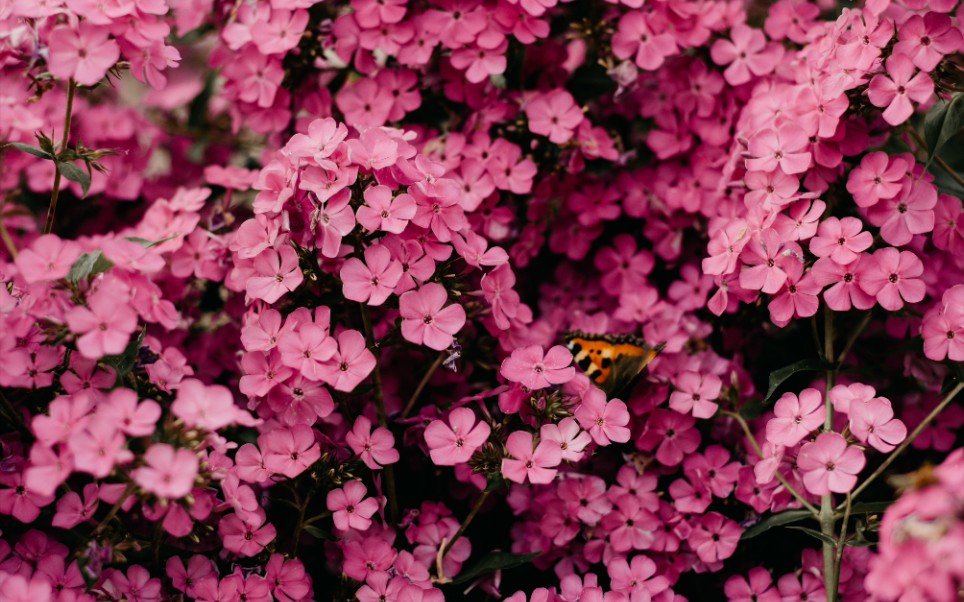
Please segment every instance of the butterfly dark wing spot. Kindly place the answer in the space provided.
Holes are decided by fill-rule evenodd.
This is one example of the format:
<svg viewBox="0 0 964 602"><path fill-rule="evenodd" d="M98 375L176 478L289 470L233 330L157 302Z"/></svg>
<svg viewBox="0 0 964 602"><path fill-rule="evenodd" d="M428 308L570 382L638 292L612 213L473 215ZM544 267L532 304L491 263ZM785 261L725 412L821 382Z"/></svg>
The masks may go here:
<svg viewBox="0 0 964 602"><path fill-rule="evenodd" d="M601 362L602 369L603 368L609 368L612 364L612 359L608 357L604 357Z"/></svg>
<svg viewBox="0 0 964 602"><path fill-rule="evenodd" d="M579 360L577 364L581 370L588 373L593 366L592 360L589 356L585 356Z"/></svg>

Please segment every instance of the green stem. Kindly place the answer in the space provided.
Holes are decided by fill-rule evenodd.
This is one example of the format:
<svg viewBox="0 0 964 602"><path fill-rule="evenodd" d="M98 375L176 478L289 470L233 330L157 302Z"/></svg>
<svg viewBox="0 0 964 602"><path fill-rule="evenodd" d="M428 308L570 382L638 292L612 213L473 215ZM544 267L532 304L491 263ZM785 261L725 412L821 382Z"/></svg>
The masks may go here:
<svg viewBox="0 0 964 602"><path fill-rule="evenodd" d="M839 588L839 581L842 564L842 560L847 536L847 530L852 508L852 497L849 493L846 498L844 514L839 536L837 539L833 577L834 589Z"/></svg>
<svg viewBox="0 0 964 602"><path fill-rule="evenodd" d="M851 496L855 499L891 465L901 453L909 447L913 442L936 418L954 399L964 387L964 381L955 386L945 397L893 452L889 455L879 467L852 492Z"/></svg>
<svg viewBox="0 0 964 602"><path fill-rule="evenodd" d="M380 351L374 342L374 333L371 318L366 303L360 303L360 310L367 345L377 359L373 370L374 390L377 417L380 425L388 430L387 412L385 407L383 389L379 361ZM397 492L393 465L383 466L383 471L385 479L385 485L388 501L388 518L391 525L396 525L399 518L399 510Z"/></svg>
<svg viewBox="0 0 964 602"><path fill-rule="evenodd" d="M443 351L438 356L431 366L428 369L412 394L401 414L402 419L407 418L414 408L417 401L423 391L436 371L441 365L447 354Z"/></svg>
<svg viewBox="0 0 964 602"><path fill-rule="evenodd" d="M823 570L827 602L837 602L837 589L834 577L835 556L836 550L833 544L825 542L822 544L823 560ZM835 524L832 493L821 496L821 502L819 514L819 521L821 528L821 533L833 540ZM828 307L824 310L824 357L827 362L833 363L835 358L833 347L834 335L834 323L832 310ZM833 366L826 371L825 408L826 416L823 431L828 432L832 431L833 425L833 405L830 399L830 391L834 384L837 368Z"/></svg>
<svg viewBox="0 0 964 602"><path fill-rule="evenodd" d="M844 361L860 336L869 324L872 317L872 311L867 311L840 353L836 360L838 367Z"/></svg>
<svg viewBox="0 0 964 602"><path fill-rule="evenodd" d="M479 497L467 516L451 539L447 540L441 549L439 557L441 561L454 545L462 536L480 510L490 494L491 490L486 489Z"/></svg>
<svg viewBox="0 0 964 602"><path fill-rule="evenodd" d="M931 154L931 159L936 163L953 179L964 188L964 179L948 164L939 156L935 154ZM913 128L909 129L910 134L921 148L926 152L929 152L926 143L920 135Z"/></svg>
<svg viewBox="0 0 964 602"><path fill-rule="evenodd" d="M54 161L55 165L55 175L46 222L43 233L48 235L52 231L59 195L61 180L61 174L57 166L60 157L66 149L68 145L71 125L73 102L76 90L76 84L72 79L68 81L67 101L66 110L61 144Z"/></svg>
<svg viewBox="0 0 964 602"><path fill-rule="evenodd" d="M720 410L720 414L732 417L739 423L745 435L749 440L755 452L761 458L765 457L751 430L747 422L739 413L724 410ZM819 510L809 502L787 481L783 475L776 471L775 476L788 492L805 508L812 513L815 517L819 514Z"/></svg>

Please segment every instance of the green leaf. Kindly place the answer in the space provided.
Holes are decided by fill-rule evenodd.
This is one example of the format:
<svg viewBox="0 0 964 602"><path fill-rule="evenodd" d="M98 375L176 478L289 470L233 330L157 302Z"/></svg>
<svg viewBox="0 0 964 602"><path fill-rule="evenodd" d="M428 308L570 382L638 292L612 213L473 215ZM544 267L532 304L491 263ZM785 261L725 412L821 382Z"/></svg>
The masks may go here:
<svg viewBox="0 0 964 602"><path fill-rule="evenodd" d="M142 328L138 336L132 337L122 354L102 357L102 361L113 368L118 376L115 384L122 383L123 379L131 372L136 365L139 351L143 343L146 333L146 328Z"/></svg>
<svg viewBox="0 0 964 602"><path fill-rule="evenodd" d="M781 384L795 374L807 371L820 371L828 369L828 364L822 360L813 358L799 361L777 370L770 373L768 389L763 402L769 401L775 393Z"/></svg>
<svg viewBox="0 0 964 602"><path fill-rule="evenodd" d="M821 541L830 545L836 546L837 542L833 537L824 534L817 530L806 527L793 525L786 528L801 531Z"/></svg>
<svg viewBox="0 0 964 602"><path fill-rule="evenodd" d="M802 509L796 510L788 510L771 515L753 525L744 531L741 537L744 540L753 538L775 527L790 524L804 520L813 516L810 511Z"/></svg>
<svg viewBox="0 0 964 602"><path fill-rule="evenodd" d="M77 166L72 163L62 162L57 162L57 168L61 175L67 179L76 182L80 184L82 189L82 196L86 197L88 191L91 183L91 178L89 174Z"/></svg>
<svg viewBox="0 0 964 602"><path fill-rule="evenodd" d="M458 575L451 583L456 584L466 583L478 578L488 573L498 570L505 570L525 565L538 555L538 553L524 554L518 554L502 552L491 552L485 557Z"/></svg>
<svg viewBox="0 0 964 602"><path fill-rule="evenodd" d="M936 106L926 115L923 128L924 137L930 156L928 163L936 156L943 145L961 130L964 125L964 95L957 95L949 102L943 102Z"/></svg>
<svg viewBox="0 0 964 602"><path fill-rule="evenodd" d="M314 525L304 525L303 530L311 535L317 539L331 541L337 541L337 539L330 533Z"/></svg>
<svg viewBox="0 0 964 602"><path fill-rule="evenodd" d="M53 159L53 156L49 153L40 148L26 144L17 142L13 142L4 145L0 148L11 147L21 151L43 159Z"/></svg>
<svg viewBox="0 0 964 602"><path fill-rule="evenodd" d="M66 278L70 283L76 283L90 276L104 272L114 265L98 250L90 253L85 253L80 256L72 266Z"/></svg>

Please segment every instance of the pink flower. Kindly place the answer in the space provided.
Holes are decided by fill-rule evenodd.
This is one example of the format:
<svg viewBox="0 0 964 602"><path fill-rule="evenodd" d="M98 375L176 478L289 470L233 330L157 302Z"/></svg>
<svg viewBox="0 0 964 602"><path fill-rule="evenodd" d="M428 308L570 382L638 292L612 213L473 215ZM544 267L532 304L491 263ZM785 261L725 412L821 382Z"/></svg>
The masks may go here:
<svg viewBox="0 0 964 602"><path fill-rule="evenodd" d="M751 80L753 76L760 76L772 72L784 55L782 46L775 44L768 47L763 31L741 24L733 26L730 32L731 40L723 39L717 40L710 49L711 59L718 65L729 65L724 72L725 80L733 86L741 85Z"/></svg>
<svg viewBox="0 0 964 602"><path fill-rule="evenodd" d="M672 411L658 409L652 412L647 422L645 429L637 441L637 445L640 449L648 451L656 449L656 459L665 466L674 466L680 464L686 455L695 451L698 447L701 439L700 434L695 428L695 418L690 415L685 415Z"/></svg>
<svg viewBox="0 0 964 602"><path fill-rule="evenodd" d="M529 128L532 133L545 136L554 144L563 144L571 139L576 129L585 117L570 93L561 89L556 89L544 94L537 94L526 102L525 109Z"/></svg>
<svg viewBox="0 0 964 602"><path fill-rule="evenodd" d="M757 237L753 237L742 253L741 258L746 264L740 272L739 282L741 287L752 290L759 290L767 294L774 294L782 288L788 278L783 266L787 264L798 260L794 257L783 253L784 245L779 234L774 229L765 229Z"/></svg>
<svg viewBox="0 0 964 602"><path fill-rule="evenodd" d="M631 11L622 16L618 24L618 29L612 39L612 45L613 53L617 58L624 59L634 58L636 65L645 70L654 70L660 67L665 61L666 57L676 54L678 50L674 37L663 28L663 23L653 23L657 18L653 12Z"/></svg>
<svg viewBox="0 0 964 602"><path fill-rule="evenodd" d="M398 234L402 233L411 219L415 216L417 210L414 198L405 192L393 197L391 189L386 186L378 185L367 188L364 192L365 205L358 208L356 215L358 222L369 231L383 231Z"/></svg>
<svg viewBox="0 0 964 602"><path fill-rule="evenodd" d="M305 323L297 326L296 330L279 333L277 340L277 348L280 353L283 364L299 372L302 376L314 380L320 380L325 373L324 365L334 356L338 349L338 345L335 339L329 335L328 324L323 326L315 323Z"/></svg>
<svg viewBox="0 0 964 602"><path fill-rule="evenodd" d="M829 217L822 222L818 228L817 235L811 239L809 247L811 252L818 257L828 257L837 264L846 265L856 260L861 252L869 248L873 241L872 233L862 230L863 224L858 218L846 217L839 219L835 217Z"/></svg>
<svg viewBox="0 0 964 602"><path fill-rule="evenodd" d="M352 430L345 435L345 440L354 452L361 457L364 462L370 469L375 470L381 469L385 465L397 462L400 456L398 451L394 448L395 440L391 432L383 427L378 427L372 432L372 423L366 416L360 416L355 420Z"/></svg>
<svg viewBox="0 0 964 602"><path fill-rule="evenodd" d="M607 401L606 396L600 389L592 387L584 395L579 405L574 412L574 416L582 428L589 432L593 439L597 444L605 446L613 442L624 443L630 439L630 429L626 427L631 419L625 403L618 399Z"/></svg>
<svg viewBox="0 0 964 602"><path fill-rule="evenodd" d="M877 450L886 453L895 449L907 437L907 429L903 422L895 418L890 401L884 398L875 397L863 403L854 403L850 405L849 422L851 431L861 442L868 443Z"/></svg>
<svg viewBox="0 0 964 602"><path fill-rule="evenodd" d="M903 307L904 303L918 303L924 298L926 291L925 283L919 278L923 272L923 264L915 254L909 251L903 251L890 247L886 247L875 252L867 272L860 281L860 287L866 294L875 296L879 304L887 310L895 311Z"/></svg>
<svg viewBox="0 0 964 602"><path fill-rule="evenodd" d="M22 277L28 283L60 279L65 277L80 255L81 251L80 245L72 241L64 241L52 234L46 234L39 237L28 247L21 250L17 256L15 262Z"/></svg>
<svg viewBox="0 0 964 602"><path fill-rule="evenodd" d="M787 123L778 129L766 129L750 138L748 151L750 158L746 159L747 170L770 172L778 167L785 173L791 175L806 172L811 163L811 153L807 151L809 140L802 128L791 123Z"/></svg>
<svg viewBox="0 0 964 602"><path fill-rule="evenodd" d="M233 396L228 388L221 385L207 386L197 379L185 379L177 390L177 394L170 411L190 428L200 428L213 432L236 422L249 425L257 424L248 414L235 405Z"/></svg>
<svg viewBox="0 0 964 602"><path fill-rule="evenodd" d="M847 190L853 195L855 203L861 207L868 207L872 206L882 199L894 198L902 188L902 183L908 171L908 162L902 157L892 157L883 151L875 151L864 156L859 166L851 171L847 184Z"/></svg>
<svg viewBox="0 0 964 602"><path fill-rule="evenodd" d="M462 306L456 303L444 308L448 295L444 287L436 283L427 283L416 291L410 291L402 295L399 300L399 313L403 319L401 329L404 338L413 343L426 346L439 351L446 349L452 344L455 335L465 323L466 315Z"/></svg>
<svg viewBox="0 0 964 602"><path fill-rule="evenodd" d="M882 115L886 122L896 127L911 117L914 111L911 100L921 103L929 101L934 92L934 83L927 73L916 71L913 61L905 55L895 53L888 58L886 64L886 74L875 75L868 88L868 96L872 104L878 107L886 107Z"/></svg>
<svg viewBox="0 0 964 602"><path fill-rule="evenodd" d="M710 418L717 410L718 404L714 402L719 396L722 386L722 381L718 376L711 374L703 374L687 370L680 373L676 378L674 384L677 390L670 395L669 404L672 409L683 414L692 412L693 416L697 418Z"/></svg>
<svg viewBox="0 0 964 602"><path fill-rule="evenodd" d="M462 407L454 409L450 412L446 423L441 420L434 420L425 428L424 437L429 449L432 461L438 466L452 466L468 461L476 450L488 439L491 430L488 424L481 420L477 425L474 412L470 409Z"/></svg>
<svg viewBox="0 0 964 602"><path fill-rule="evenodd" d="M694 527L688 538L688 542L701 561L708 563L715 563L730 557L737 547L742 531L738 524L715 512L710 512L700 518L698 523Z"/></svg>
<svg viewBox="0 0 964 602"><path fill-rule="evenodd" d="M343 294L348 299L359 302L365 302L369 305L376 306L383 304L392 293L403 273L401 264L392 258L391 252L384 246L379 244L375 244L365 249L364 253L365 261L353 257L346 260L341 269L339 275L343 283Z"/></svg>
<svg viewBox="0 0 964 602"><path fill-rule="evenodd" d="M872 224L880 227L882 238L891 245L900 246L910 243L914 235L929 233L935 228L935 207L939 198L936 187L928 182L916 178L912 180L905 180L900 192L891 199L882 200L868 210L868 219Z"/></svg>
<svg viewBox="0 0 964 602"><path fill-rule="evenodd" d="M807 437L810 433L823 425L826 417L826 411L821 393L817 390L812 388L806 388L798 396L792 393L785 393L776 403L774 407L775 417L769 420L766 427L766 437L771 444L792 447Z"/></svg>
<svg viewBox="0 0 964 602"><path fill-rule="evenodd" d="M61 79L72 79L81 85L92 86L98 83L120 58L120 49L116 41L109 37L109 28L96 26L83 20L75 28L67 26L58 27L49 34L48 68L52 74Z"/></svg>
<svg viewBox="0 0 964 602"><path fill-rule="evenodd" d="M631 596L631 600L651 598L668 589L670 585L669 579L662 575L656 575L657 569L655 562L644 554L633 555L631 562L626 558L617 557L608 562L606 568L611 580L611 586L614 591L621 591Z"/></svg>
<svg viewBox="0 0 964 602"><path fill-rule="evenodd" d="M964 361L964 312L955 309L951 306L955 298L964 298L964 285L957 285L945 291L940 307L935 307L925 315L920 329L924 340L924 353L930 359L937 361L949 358L953 361Z"/></svg>
<svg viewBox="0 0 964 602"><path fill-rule="evenodd" d="M336 390L346 392L351 392L364 380L371 374L377 363L374 355L367 347L364 335L355 330L345 330L338 335L338 351L320 367L322 380Z"/></svg>
<svg viewBox="0 0 964 602"><path fill-rule="evenodd" d="M873 295L869 295L861 288L860 284L873 268L875 263L873 258L866 254L861 254L857 261L847 265L840 265L827 258L821 258L814 265L810 272L819 287L831 286L824 291L823 296L828 308L836 311L847 311L852 307L863 310L874 306L875 300Z"/></svg>
<svg viewBox="0 0 964 602"><path fill-rule="evenodd" d="M293 478L305 471L308 467L320 458L320 449L315 439L314 431L309 427L300 424L289 428L277 428L264 435L263 455L265 468L271 472Z"/></svg>
<svg viewBox="0 0 964 602"><path fill-rule="evenodd" d="M194 486L194 480L198 473L199 463L197 456L188 449L178 449L164 443L155 443L149 447L144 456L146 465L132 471L132 476L135 482L144 490L163 498L172 499L179 499L189 494Z"/></svg>
<svg viewBox="0 0 964 602"><path fill-rule="evenodd" d="M961 32L955 27L948 15L935 12L927 12L923 15L913 14L897 28L899 39L892 52L909 57L917 68L928 72L933 71L944 56L958 52L964 42Z"/></svg>
<svg viewBox="0 0 964 602"><path fill-rule="evenodd" d="M375 498L366 498L367 490L364 484L359 479L346 482L342 488L331 490L327 495L327 509L333 513L332 517L335 527L342 531L354 530L361 531L367 530L371 524L371 518L380 506Z"/></svg>
<svg viewBox="0 0 964 602"><path fill-rule="evenodd" d="M137 314L116 291L108 290L106 286L89 296L86 307L80 306L74 307L67 312L65 317L70 330L81 336L77 340L77 348L83 356L92 359L98 359L106 355L118 355L123 353L138 323Z"/></svg>
<svg viewBox="0 0 964 602"><path fill-rule="evenodd" d="M296 252L290 246L284 245L277 249L268 248L256 257L253 264L254 274L247 279L245 285L246 292L253 298L260 299L268 303L273 303L286 293L295 290L303 281L303 275L300 268Z"/></svg>
<svg viewBox="0 0 964 602"><path fill-rule="evenodd" d="M583 456L583 450L592 440L591 435L585 431L581 430L577 421L570 417L566 417L557 424L544 424L540 429L540 438L545 441L552 441L558 444L562 453L562 460L574 462L580 460Z"/></svg>
<svg viewBox="0 0 964 602"><path fill-rule="evenodd" d="M724 589L728 602L781 602L782 598L779 591L773 586L771 574L764 568L758 567L749 571L748 579L738 575L729 578L724 585Z"/></svg>
<svg viewBox="0 0 964 602"><path fill-rule="evenodd" d="M511 382L516 382L531 390L543 389L550 386L563 384L571 380L575 375L575 369L570 365L572 361L572 355L564 346L558 345L552 347L544 356L542 346L537 345L514 349L509 357L504 360L500 369L500 374Z"/></svg>
<svg viewBox="0 0 964 602"><path fill-rule="evenodd" d="M549 441L540 441L535 447L532 433L525 431L515 431L509 435L506 444L506 451L510 455L502 460L502 473L508 480L518 483L524 483L527 479L534 484L545 484L550 483L558 472L554 467L558 466L562 459L562 453L560 447Z"/></svg>
<svg viewBox="0 0 964 602"><path fill-rule="evenodd" d="M237 514L231 514L221 519L218 525L218 530L225 548L239 555L248 557L257 556L269 543L275 539L277 532L272 524L263 524L263 520L253 525L242 521Z"/></svg>
<svg viewBox="0 0 964 602"><path fill-rule="evenodd" d="M865 465L864 455L858 448L847 445L847 441L839 434L831 432L819 434L815 441L803 445L797 457L797 466L802 471L804 484L808 492L820 496L832 493L846 493L852 490L857 481L857 475Z"/></svg>

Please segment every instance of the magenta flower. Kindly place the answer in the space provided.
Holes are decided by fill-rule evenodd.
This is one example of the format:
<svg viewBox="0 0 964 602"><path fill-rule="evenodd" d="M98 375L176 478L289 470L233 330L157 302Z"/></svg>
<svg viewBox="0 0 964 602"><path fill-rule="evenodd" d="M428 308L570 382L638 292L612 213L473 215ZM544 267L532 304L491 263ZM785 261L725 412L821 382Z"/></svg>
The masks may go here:
<svg viewBox="0 0 964 602"><path fill-rule="evenodd" d="M630 439L630 429L626 427L631 419L625 403L618 399L607 401L606 396L600 389L592 387L583 396L581 402L574 412L574 416L582 428L586 430L597 444L605 446L613 442L624 443Z"/></svg>
<svg viewBox="0 0 964 602"><path fill-rule="evenodd" d="M544 424L540 429L540 438L545 441L552 441L558 444L562 453L562 460L574 462L580 460L583 456L583 451L592 440L591 436L588 432L581 430L579 424L572 417L566 417L557 424Z"/></svg>
<svg viewBox="0 0 964 602"><path fill-rule="evenodd" d="M309 427L300 424L287 428L276 428L265 435L263 449L264 465L266 469L273 473L293 478L305 471L308 467L320 458L321 453L313 430Z"/></svg>
<svg viewBox="0 0 964 602"><path fill-rule="evenodd" d="M347 259L340 270L339 276L343 283L343 294L348 299L374 306L382 305L392 293L399 281L403 272L401 264L392 258L391 252L385 247L379 244L374 244L364 250L364 262L356 257Z"/></svg>
<svg viewBox="0 0 964 602"><path fill-rule="evenodd" d="M312 323L301 324L294 330L278 334L277 347L283 364L299 372L302 376L314 380L320 380L324 372L324 364L334 356L338 349L338 344L334 337L329 336L328 327Z"/></svg>
<svg viewBox="0 0 964 602"><path fill-rule="evenodd" d="M166 499L179 499L189 494L193 488L195 478L198 474L199 462L197 456L188 449L178 449L164 443L155 443L149 447L144 456L145 465L132 471L132 475L136 483L145 491Z"/></svg>
<svg viewBox="0 0 964 602"><path fill-rule="evenodd" d="M784 173L791 175L806 172L811 163L812 154L807 150L809 142L807 135L801 127L788 123L777 129L767 129L754 135L749 141L749 157L746 161L747 169L757 171L771 171L779 167Z"/></svg>
<svg viewBox="0 0 964 602"><path fill-rule="evenodd" d="M680 464L685 456L695 451L698 447L701 439L700 434L695 428L695 418L691 415L684 415L677 412L657 409L653 411L648 420L644 431L637 440L637 446L641 449L648 451L656 449L656 459L665 466L674 466Z"/></svg>
<svg viewBox="0 0 964 602"><path fill-rule="evenodd" d="M221 385L206 386L201 381L194 379L185 379L178 389L176 399L171 406L172 413L183 421L190 428L200 428L213 432L235 422L244 423L251 423L251 417L235 405L233 396L228 388Z"/></svg>
<svg viewBox="0 0 964 602"><path fill-rule="evenodd" d="M612 38L612 45L613 53L617 58L624 59L633 58L637 66L646 70L655 70L662 65L667 57L677 53L678 49L674 37L663 29L663 24L658 22L657 13L638 11L629 11L621 17L618 24L618 29Z"/></svg>
<svg viewBox="0 0 964 602"><path fill-rule="evenodd" d="M345 330L338 335L338 351L320 367L322 380L331 387L339 391L348 392L352 391L371 374L377 363L374 355L367 347L364 335L356 330Z"/></svg>
<svg viewBox="0 0 964 602"><path fill-rule="evenodd" d="M450 412L446 423L441 420L434 420L425 428L424 437L429 449L432 461L439 466L454 466L468 461L476 450L488 439L491 430L488 424L483 421L476 423L475 413L470 409L463 407L454 409Z"/></svg>
<svg viewBox="0 0 964 602"><path fill-rule="evenodd" d="M839 434L831 432L820 433L815 441L805 444L797 455L797 466L803 474L803 482L808 492L820 496L832 493L846 493L852 490L857 481L857 476L865 464L865 456L858 448L847 445L847 441Z"/></svg>
<svg viewBox="0 0 964 602"><path fill-rule="evenodd" d="M562 459L561 448L549 441L540 441L535 447L532 433L525 431L514 431L508 437L505 447L509 457L503 458L501 469L503 475L506 479L518 483L524 483L527 479L534 484L545 484L550 483L558 472L554 467L558 466Z"/></svg>
<svg viewBox="0 0 964 602"><path fill-rule="evenodd" d="M691 413L697 418L709 418L716 412L718 405L715 401L719 396L722 386L722 381L718 376L711 374L702 374L688 370L680 373L674 381L676 389L670 396L669 404L672 409L682 414Z"/></svg>
<svg viewBox="0 0 964 602"><path fill-rule="evenodd" d="M953 312L948 313L945 307L935 308L926 314L923 320L921 328L921 334L924 340L924 353L930 360L939 361L948 358L954 361L964 361L964 316L959 315L955 316ZM954 289L964 289L964 285L956 285ZM949 296L945 292L945 297Z"/></svg>
<svg viewBox="0 0 964 602"><path fill-rule="evenodd" d="M554 144L564 144L572 138L576 129L585 117L571 94L561 89L556 89L547 93L535 95L526 102L525 109L529 128L532 133L545 136Z"/></svg>
<svg viewBox="0 0 964 602"><path fill-rule="evenodd" d="M812 388L806 388L798 396L792 393L785 393L776 403L774 407L775 417L769 420L766 427L766 437L771 444L792 447L807 437L810 433L823 425L826 417L826 411L821 393L817 390Z"/></svg>
<svg viewBox="0 0 964 602"><path fill-rule="evenodd" d="M903 307L904 303L916 303L921 301L926 293L925 284L920 278L924 270L921 260L911 251L899 251L895 248L887 247L875 252L867 272L860 281L861 289L869 295L875 296L879 304L887 310L895 311Z"/></svg>
<svg viewBox="0 0 964 602"><path fill-rule="evenodd" d="M18 270L26 282L31 283L59 279L65 277L81 254L81 246L72 241L65 241L52 234L40 236L28 247L21 250L15 260Z"/></svg>
<svg viewBox="0 0 964 602"><path fill-rule="evenodd" d="M393 197L391 189L386 186L378 185L367 188L364 192L365 205L358 208L356 215L357 222L370 231L383 231L398 234L402 233L409 222L415 215L417 209L414 198L406 192Z"/></svg>
<svg viewBox="0 0 964 602"><path fill-rule="evenodd" d="M823 293L824 300L829 308L835 311L847 311L852 307L863 310L873 307L875 303L874 296L868 294L861 288L860 284L873 268L875 263L872 257L864 253L855 261L847 265L840 265L827 258L821 258L814 265L810 273L818 286L823 287L830 285Z"/></svg>
<svg viewBox="0 0 964 602"><path fill-rule="evenodd" d="M350 480L342 488L334 489L327 494L327 508L331 512L335 527L342 531L354 530L361 531L367 530L371 524L371 518L380 506L375 498L366 498L367 490L364 484L359 480Z"/></svg>
<svg viewBox="0 0 964 602"><path fill-rule="evenodd" d="M892 52L908 57L916 67L926 72L933 71L944 56L958 52L964 42L964 38L949 16L935 11L929 11L922 15L916 14L912 15L898 27L899 39Z"/></svg>
<svg viewBox="0 0 964 602"><path fill-rule="evenodd" d="M895 246L906 245L912 241L914 235L930 233L935 227L935 209L938 199L937 187L927 182L916 179L912 180L905 180L900 192L891 199L882 200L868 210L868 220L873 224L880 227L882 239Z"/></svg>
<svg viewBox="0 0 964 602"><path fill-rule="evenodd" d="M612 511L602 517L600 524L609 534L609 540L614 550L618 552L626 552L630 550L642 550L649 549L655 538L654 533L661 523L654 513L645 507L641 498L631 494L623 494L614 499L615 506Z"/></svg>
<svg viewBox="0 0 964 602"><path fill-rule="evenodd" d="M809 247L811 252L818 257L828 257L837 264L844 265L851 263L857 259L860 253L868 249L874 240L871 233L863 230L863 224L859 219L852 217L845 217L841 219L830 217L821 222L816 236L811 239Z"/></svg>
<svg viewBox="0 0 964 602"><path fill-rule="evenodd" d="M299 266L297 254L290 246L285 245L277 249L266 249L254 259L253 266L254 274L246 280L245 289L251 297L262 300L268 303L273 303L286 293L294 290L302 283L304 278Z"/></svg>
<svg viewBox="0 0 964 602"><path fill-rule="evenodd" d="M717 40L710 49L711 59L718 65L727 65L724 74L726 81L734 87L748 82L755 76L765 75L774 69L783 57L783 47L776 44L768 46L764 32L740 23L730 29L730 40L724 39Z"/></svg>
<svg viewBox="0 0 964 602"><path fill-rule="evenodd" d="M886 107L882 115L887 123L896 126L906 121L915 112L911 101L922 103L929 101L934 92L934 83L927 73L916 71L913 61L905 55L896 53L888 58L886 64L886 74L882 73L874 76L868 88L868 96L872 104L878 107Z"/></svg>
<svg viewBox="0 0 964 602"><path fill-rule="evenodd" d="M222 518L218 524L218 530L225 548L239 555L248 557L257 556L276 536L276 529L270 523L264 524L263 519L256 524L250 524L245 522L235 514L231 514Z"/></svg>
<svg viewBox="0 0 964 602"><path fill-rule="evenodd" d="M354 452L359 456L370 469L375 470L381 469L385 465L397 462L400 456L398 451L394 448L395 439L391 431L383 427L377 427L373 433L371 420L364 416L360 416L355 420L352 430L345 435L345 440Z"/></svg>
<svg viewBox="0 0 964 602"><path fill-rule="evenodd" d="M403 319L401 329L403 337L414 344L425 345L440 352L451 345L455 335L466 322L466 314L461 305L456 303L445 307L448 295L444 287L436 283L427 283L416 291L410 291L402 295L399 300L399 313Z"/></svg>
<svg viewBox="0 0 964 602"><path fill-rule="evenodd" d="M747 578L737 575L728 579L723 588L729 602L779 602L783 600L778 589L773 586L771 574L764 568L758 567L750 570Z"/></svg>
<svg viewBox="0 0 964 602"><path fill-rule="evenodd" d="M105 27L100 27L82 20L75 27L65 26L57 28L49 37L50 42L48 61L48 68L52 74L63 80L72 79L82 86L93 86L99 82L120 58L120 49L116 41L109 36L110 30Z"/></svg>
<svg viewBox="0 0 964 602"><path fill-rule="evenodd" d="M741 287L752 290L759 290L767 294L773 294L779 291L785 283L788 277L782 265L798 260L793 257L783 254L784 242L776 231L772 229L767 229L751 239L741 255L745 265L740 273L739 282Z"/></svg>
<svg viewBox="0 0 964 602"><path fill-rule="evenodd" d="M609 561L606 568L611 580L611 586L614 591L620 591L630 596L631 600L652 598L656 596L670 587L670 581L663 575L656 575L657 569L655 562L644 554L633 555L631 562L626 558L616 557Z"/></svg>
<svg viewBox="0 0 964 602"><path fill-rule="evenodd" d="M572 355L564 346L558 345L552 347L544 354L542 345L534 345L526 347L514 349L509 357L504 360L500 369L500 374L511 382L516 382L531 390L543 389L550 386L563 384L571 380L575 375L575 368L570 365L572 361Z"/></svg>
<svg viewBox="0 0 964 602"><path fill-rule="evenodd" d="M907 437L907 428L901 420L894 418L894 412L889 400L879 397L875 397L863 403L854 403L850 405L849 422L850 428L855 437L863 443L867 443L879 451L887 453L895 449Z"/></svg>
<svg viewBox="0 0 964 602"><path fill-rule="evenodd" d="M119 355L125 350L131 335L137 329L138 315L115 290L107 290L106 285L90 296L87 301L87 307L77 306L69 310L65 317L70 330L78 334L77 347L82 355L90 359L98 359L106 355Z"/></svg>
<svg viewBox="0 0 964 602"><path fill-rule="evenodd" d="M902 182L906 178L909 167L908 162L902 157L892 157L881 151L866 154L858 167L851 171L847 184L847 190L853 195L855 203L861 207L868 207L872 206L882 199L894 198L902 188Z"/></svg>
<svg viewBox="0 0 964 602"><path fill-rule="evenodd" d="M688 542L702 562L715 563L730 557L736 549L742 531L738 524L715 512L710 512L699 519L698 523L694 525L693 529L688 538Z"/></svg>

